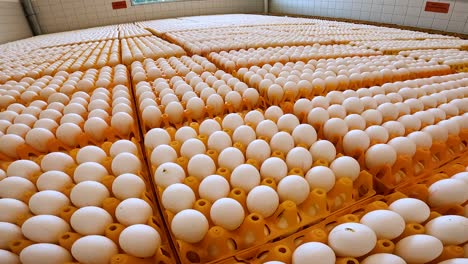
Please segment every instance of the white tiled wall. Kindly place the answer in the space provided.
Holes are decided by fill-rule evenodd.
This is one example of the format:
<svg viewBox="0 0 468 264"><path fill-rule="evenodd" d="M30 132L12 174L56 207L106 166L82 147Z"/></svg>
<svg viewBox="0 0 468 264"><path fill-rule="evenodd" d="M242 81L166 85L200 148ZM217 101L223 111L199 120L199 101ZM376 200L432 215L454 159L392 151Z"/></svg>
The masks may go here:
<svg viewBox="0 0 468 264"><path fill-rule="evenodd" d="M111 2L119 0L32 0L43 32L50 33L90 27L120 23L183 16L231 13L259 13L263 12L264 0L208 0L172 2L131 6L130 0L126 0L127 4L127 9L113 10Z"/></svg>
<svg viewBox="0 0 468 264"><path fill-rule="evenodd" d="M0 44L32 36L32 33L29 26L20 3L19 0L0 0Z"/></svg>
<svg viewBox="0 0 468 264"><path fill-rule="evenodd" d="M271 13L310 15L329 17L344 18L402 25L468 34L468 0L430 0L434 2L442 2L450 4L449 12L445 14L423 11L427 0L270 0L269 9Z"/></svg>

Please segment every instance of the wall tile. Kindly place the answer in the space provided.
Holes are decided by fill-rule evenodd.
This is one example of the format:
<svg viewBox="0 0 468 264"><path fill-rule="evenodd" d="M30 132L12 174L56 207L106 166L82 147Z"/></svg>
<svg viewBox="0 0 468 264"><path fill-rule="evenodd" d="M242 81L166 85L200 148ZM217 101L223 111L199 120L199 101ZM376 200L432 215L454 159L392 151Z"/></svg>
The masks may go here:
<svg viewBox="0 0 468 264"><path fill-rule="evenodd" d="M33 5L38 8L36 10L43 32L50 33L111 24L173 17L206 14L235 13L263 13L263 0L206 0L183 2L174 2L154 4L150 4L142 6L132 6L130 0L126 0L128 8L120 10L112 10L111 2L115 0L98 0L94 1L84 0L33 0ZM300 12L307 13L302 6L305 4L300 1L295 1L290 6L294 12ZM269 9L275 12L283 12L285 5L280 8L272 6ZM55 20L48 20L47 17L54 17L65 21L65 23L57 24ZM301 8L295 8L297 4L301 4ZM344 10L342 14L344 17Z"/></svg>
<svg viewBox="0 0 468 264"><path fill-rule="evenodd" d="M432 1L448 3L451 5L447 14L423 11L427 0L332 0L328 1L322 0L270 0L270 10L275 10L276 13L283 13L302 14L349 18L367 21L372 21L389 23L426 28L431 28L439 30L445 30L453 32L467 33L468 15L468 0L432 0ZM303 6L306 2L313 9L304 9ZM334 12L329 10L331 6L340 7ZM285 6L298 11L289 11ZM348 6L351 2L351 8L343 8Z"/></svg>
<svg viewBox="0 0 468 264"><path fill-rule="evenodd" d="M0 1L0 44L24 38L31 37L32 33L29 26L20 3L19 1Z"/></svg>

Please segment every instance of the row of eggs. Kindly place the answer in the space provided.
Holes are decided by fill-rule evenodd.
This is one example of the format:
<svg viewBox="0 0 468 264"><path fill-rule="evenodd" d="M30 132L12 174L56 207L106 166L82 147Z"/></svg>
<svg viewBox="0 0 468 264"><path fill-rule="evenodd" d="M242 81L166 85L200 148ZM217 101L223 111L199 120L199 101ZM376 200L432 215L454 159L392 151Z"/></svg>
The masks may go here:
<svg viewBox="0 0 468 264"><path fill-rule="evenodd" d="M468 40L458 39L426 39L424 40L394 40L390 42L386 41L363 41L351 42L350 44L372 48L383 51L400 51L404 50L427 49L444 49L448 48L455 49L459 49L468 46Z"/></svg>
<svg viewBox="0 0 468 264"><path fill-rule="evenodd" d="M265 48L244 50L225 52L227 51L222 51L219 53L210 53L209 57L219 65L222 65L227 71L232 71L238 68L252 66L254 65L261 66L268 63L273 64L276 62L301 61L307 61L311 59L323 58L363 56L372 55L378 55L381 53L369 49L346 45L322 45L316 44L312 46L287 47Z"/></svg>

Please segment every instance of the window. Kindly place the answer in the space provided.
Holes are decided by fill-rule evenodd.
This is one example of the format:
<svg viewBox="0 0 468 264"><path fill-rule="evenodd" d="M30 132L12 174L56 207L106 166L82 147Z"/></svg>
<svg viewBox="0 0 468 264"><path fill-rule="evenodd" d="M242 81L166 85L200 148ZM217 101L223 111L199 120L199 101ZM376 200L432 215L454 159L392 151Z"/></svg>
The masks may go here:
<svg viewBox="0 0 468 264"><path fill-rule="evenodd" d="M186 0L131 0L132 5L140 5L144 4L161 3L167 2L182 1L188 1Z"/></svg>

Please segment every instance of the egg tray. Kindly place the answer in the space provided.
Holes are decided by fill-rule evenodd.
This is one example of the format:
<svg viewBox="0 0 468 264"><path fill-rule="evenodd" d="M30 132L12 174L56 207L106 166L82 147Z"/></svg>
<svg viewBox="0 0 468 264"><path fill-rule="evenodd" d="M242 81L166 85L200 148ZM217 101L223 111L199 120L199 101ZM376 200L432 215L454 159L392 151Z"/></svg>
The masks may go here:
<svg viewBox="0 0 468 264"><path fill-rule="evenodd" d="M379 194L389 194L397 187L421 178L425 177L439 167L467 153L468 134L468 129L465 129L459 136L449 135L447 142L434 141L430 149L418 147L414 156L410 157L406 155L398 155L396 161L393 166L385 165L378 168L366 168L365 164L365 153L359 152L352 156L360 163L361 167L367 169L374 177L375 188ZM337 152L341 152L342 141L337 144Z"/></svg>
<svg viewBox="0 0 468 264"><path fill-rule="evenodd" d="M237 264L241 263L258 264L264 263L270 261L280 261L286 263L291 263L294 250L300 245L307 242L318 242L327 244L329 232L336 226L343 223L352 222L359 223L359 219L368 212L376 210L386 210L391 203L399 199L409 197L399 191L386 196L378 195L357 203L351 206L334 213L319 223L281 240L269 243L242 251L234 255L219 262L221 264ZM435 209L431 208L431 212L429 217L423 224L410 223L406 223L404 232L397 238L393 240L383 239L379 239L374 249L364 256L357 258L345 257L337 258L336 263L343 264L357 264L368 256L373 254L384 253L392 254L395 249L395 243L405 237L418 234L425 234L424 224L439 216L447 214L452 214L463 215L463 209L460 205L453 208L443 208ZM451 246L444 246L443 253L435 260L429 263L435 264L448 259L457 258L463 258L464 250L457 246L449 245ZM417 194L414 198L421 199Z"/></svg>
<svg viewBox="0 0 468 264"><path fill-rule="evenodd" d="M182 263L211 263L249 247L260 245L278 239L283 238L317 222L337 211L373 196L375 192L373 188L372 175L365 171L361 171L358 178L354 182L347 178L342 178L336 181L335 186L327 193L320 189L313 189L305 202L298 206L293 201L283 201L273 215L265 219L260 214L252 213L245 217L243 224L236 231L228 231L219 226L215 226L210 222L210 230L202 241L192 244L178 240L172 235L175 246ZM188 158L179 157L176 163L183 167L187 176L183 183L191 187L197 198L193 208L203 213L209 220L211 203L204 199L199 199L198 192L199 179L189 175L187 170ZM232 188L228 197L233 198L243 205L245 211L248 212L246 205L246 192L239 188ZM216 173L229 180L230 174L229 169L218 167ZM174 214L166 210L163 210L166 225L170 226ZM264 178L261 184L269 186L276 190L276 182L270 178ZM161 187L155 186L160 204L160 208L164 208L161 202L163 189ZM291 170L289 174L304 175L301 169L296 168ZM205 153L216 160L217 152L213 150L209 150ZM327 162L319 160L312 166L328 166ZM181 147L179 141L172 141L170 145L175 148ZM168 129L170 135L174 140L175 128ZM248 160L246 164L259 165L255 160ZM147 157L151 157L151 150L146 148ZM233 145L243 150L242 144ZM278 157L284 159L284 155L277 153ZM280 227L280 223L288 225L284 228ZM156 167L152 166L150 171L155 171ZM212 256L207 252L215 252Z"/></svg>
<svg viewBox="0 0 468 264"><path fill-rule="evenodd" d="M146 224L156 229L160 235L162 243L154 257L142 259L125 254L119 247L121 254L115 255L112 259L111 263L120 264L150 264L148 263L169 264L176 263L176 257L172 250L170 242L161 215L152 187L152 180L145 164L140 145L136 138L132 138L132 142L137 146L139 155L137 155L142 163L142 170L136 174L145 182L146 190L140 198L146 201L152 208L153 212L153 216L149 218ZM112 195L112 184L116 177L110 174L104 177L101 183L107 188L111 196L103 200L102 208L105 210L113 217L114 222L106 227L105 236L119 245L119 235L126 228L116 220L115 213L116 208L121 201ZM59 241L59 245L70 251L74 242L82 236L74 232L67 232L60 237ZM112 159L109 155L113 142L107 141L98 146L106 152L107 156L100 164L104 166L108 172L112 172L111 165ZM22 249L35 243L25 238L20 240L12 241L9 246L11 251L19 255ZM69 222L72 215L78 209L72 205L62 208L59 217ZM76 161L76 156L80 148L76 148L63 151ZM17 219L16 224L20 226L33 214L29 213ZM64 172L72 178L72 176L77 166L76 164L65 169ZM61 191L64 194L69 197L72 189L76 184L71 184ZM40 166L42 159L45 155L41 155L34 157L28 158ZM0 169L6 170L11 162L6 161L0 158ZM27 192L20 201L28 204L29 198L35 193ZM42 172L31 176L31 181L34 185Z"/></svg>
<svg viewBox="0 0 468 264"><path fill-rule="evenodd" d="M410 197L415 197L426 202L428 201L429 193L429 187L434 183L440 180L447 179L456 174L465 171L468 166L468 152L465 152L464 155L441 167L421 177L414 180L401 185L396 188L396 191L403 193ZM462 206L468 205L468 202L466 202L461 206L444 207L438 208L432 208L442 214L451 214L464 215L464 207Z"/></svg>
<svg viewBox="0 0 468 264"><path fill-rule="evenodd" d="M105 41L75 44L72 45L89 44L95 44L86 49L82 48L82 49L63 54L58 52L53 58L46 61L41 57L39 57L29 64L23 65L24 61L30 60L30 55L25 55L19 60L4 63L4 67L14 74L8 74L4 72L0 72L0 84L4 83L10 80L20 81L23 77L39 78L43 76L55 74L60 71L66 71L70 73L77 71L85 71L92 68L99 69L105 66L115 66L121 62L120 43L116 40L109 40ZM103 52L107 51L108 52L104 63L95 61L102 57ZM80 59L84 57L87 59L80 62L78 59ZM117 56L113 53L117 47ZM111 46L106 43L111 43L114 42ZM43 49L38 49L35 51L40 51Z"/></svg>

